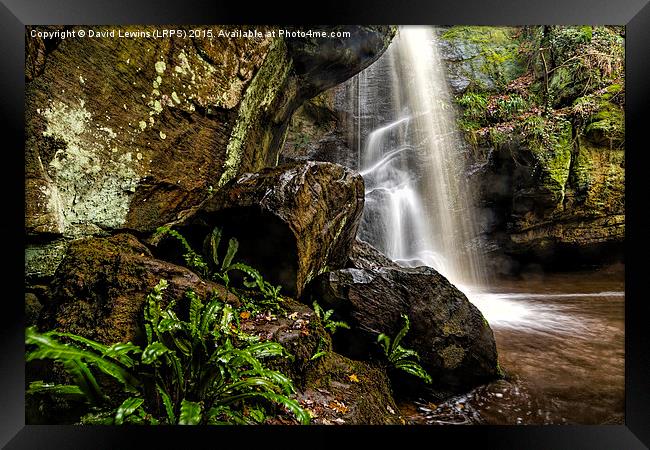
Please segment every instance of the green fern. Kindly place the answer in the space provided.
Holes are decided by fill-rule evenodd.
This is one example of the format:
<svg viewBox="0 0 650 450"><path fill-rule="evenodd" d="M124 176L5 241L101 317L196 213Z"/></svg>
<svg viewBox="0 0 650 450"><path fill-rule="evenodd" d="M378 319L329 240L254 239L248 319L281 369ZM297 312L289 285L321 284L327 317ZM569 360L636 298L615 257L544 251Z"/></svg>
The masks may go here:
<svg viewBox="0 0 650 450"><path fill-rule="evenodd" d="M147 297L144 314L145 318L146 344L144 349L131 343L106 345L73 334L54 332L39 333L32 327L26 329L27 360L48 359L59 361L71 376L74 384L68 385L56 385L40 381L31 384L27 394L49 394L61 396L86 398L94 410L82 418L81 423L104 424L145 423L192 424L237 421L244 417L237 412L246 404L261 408L274 405L283 407L304 424L309 423L309 416L291 396L294 392L292 381L282 373L268 368L265 364L267 359L290 356L280 344L273 342L259 342L259 338L247 336L233 324L238 312L215 296L204 303L196 294L188 291L186 298L188 311L187 320L181 320L171 308L176 305L173 301L164 309L160 306L167 282L163 279ZM117 407L111 407L112 402L102 391L95 374L99 371L122 383L125 392L132 394ZM241 419L255 424L254 417ZM65 338L67 342L60 342L57 338Z"/></svg>
<svg viewBox="0 0 650 450"><path fill-rule="evenodd" d="M207 277L210 272L209 267L201 255L197 254L192 248L188 241L177 231L165 226L164 226L157 229L153 237L168 235L176 239L182 246L184 250L183 259L184 257L185 262L190 269L194 270L202 276Z"/></svg>
<svg viewBox="0 0 650 450"><path fill-rule="evenodd" d="M377 341L382 348L389 364L396 369L398 369L417 377L428 383L432 383L432 377L418 364L419 356L416 351L404 348L400 344L403 339L407 334L410 327L410 322L407 315L401 313L401 316L404 320L404 324L394 339L382 333L378 335Z"/></svg>
<svg viewBox="0 0 650 450"><path fill-rule="evenodd" d="M335 311L332 309L325 311L322 308L315 300L313 306L315 314L319 319L325 329L329 331L332 335L340 328L346 329L350 329L350 326L346 322L342 321L335 321L331 319L331 317Z"/></svg>
<svg viewBox="0 0 650 450"><path fill-rule="evenodd" d="M208 254L211 260L208 265L202 257L193 250L189 243L179 232L166 227L161 227L157 230L156 235L167 235L171 236L179 241L185 252L183 256L186 263L189 268L199 273L202 277L223 283L227 288L231 288L230 272L239 271L245 274L250 279L245 279L243 283L246 288L256 288L263 296L262 303L258 307L275 310L279 310L281 300L280 293L281 287L273 285L264 280L261 274L255 269L241 262L233 262L240 245L236 238L229 238L228 247L223 260L219 260L218 248L222 238L222 230L216 226L204 241L204 253Z"/></svg>

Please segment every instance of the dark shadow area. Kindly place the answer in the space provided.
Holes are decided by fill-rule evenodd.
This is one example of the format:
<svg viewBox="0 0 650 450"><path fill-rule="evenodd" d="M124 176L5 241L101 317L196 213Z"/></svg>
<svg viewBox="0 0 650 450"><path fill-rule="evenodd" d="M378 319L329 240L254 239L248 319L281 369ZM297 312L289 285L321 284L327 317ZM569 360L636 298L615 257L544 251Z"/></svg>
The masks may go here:
<svg viewBox="0 0 650 450"><path fill-rule="evenodd" d="M283 295L294 295L296 291L297 257L296 240L286 224L273 215L256 208L235 208L224 210L214 214L197 216L193 223L177 229L188 241L195 251L203 254L205 260L214 268L210 253L209 238L212 231L216 226L222 229L222 236L218 249L218 258L220 264L226 254L229 240L233 237L239 241L239 247L232 262L240 262L250 266L259 271L266 281L274 285L281 285ZM175 239L167 238L162 240L154 251L156 257L181 265L185 265L182 255L183 251L181 244ZM238 284L243 281L243 272L234 271L230 274L231 282Z"/></svg>

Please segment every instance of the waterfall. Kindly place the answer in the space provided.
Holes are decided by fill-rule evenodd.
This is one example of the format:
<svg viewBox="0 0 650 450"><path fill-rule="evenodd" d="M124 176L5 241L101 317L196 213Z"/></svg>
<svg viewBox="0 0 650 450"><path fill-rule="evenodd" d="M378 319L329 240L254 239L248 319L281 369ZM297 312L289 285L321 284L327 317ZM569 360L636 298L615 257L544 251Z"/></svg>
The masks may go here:
<svg viewBox="0 0 650 450"><path fill-rule="evenodd" d="M446 81L444 64L438 52L436 35L432 27L400 27L398 34L382 57L347 85L356 95L346 95L353 100L355 111L354 128L358 134L358 168L364 179L366 187L364 213L358 237L372 244L392 259L404 266L428 265L433 267L456 285L470 288L484 285L486 275L481 255L477 248L477 227L471 202L471 194L466 172L463 141L457 128L452 100Z"/></svg>

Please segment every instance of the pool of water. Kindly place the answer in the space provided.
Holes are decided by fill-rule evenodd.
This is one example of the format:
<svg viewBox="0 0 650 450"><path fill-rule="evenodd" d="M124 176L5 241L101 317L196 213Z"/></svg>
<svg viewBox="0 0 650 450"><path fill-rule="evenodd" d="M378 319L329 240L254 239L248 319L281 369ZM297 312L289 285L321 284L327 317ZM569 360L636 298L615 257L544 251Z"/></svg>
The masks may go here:
<svg viewBox="0 0 650 450"><path fill-rule="evenodd" d="M441 424L622 424L624 419L624 276L621 267L598 271L564 274L540 274L500 282L486 292L478 293L467 291L468 297L483 313L494 331L501 366L506 373L506 379L479 387L464 395L452 398L440 404L433 404L424 400L400 405L404 414L414 423Z"/></svg>

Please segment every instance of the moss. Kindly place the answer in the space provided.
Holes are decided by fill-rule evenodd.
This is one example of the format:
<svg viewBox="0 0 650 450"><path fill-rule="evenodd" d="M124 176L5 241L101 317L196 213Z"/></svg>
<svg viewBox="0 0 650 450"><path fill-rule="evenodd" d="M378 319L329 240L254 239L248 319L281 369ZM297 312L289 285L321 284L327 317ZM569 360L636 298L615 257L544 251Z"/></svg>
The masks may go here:
<svg viewBox="0 0 650 450"><path fill-rule="evenodd" d="M540 180L544 187L553 193L556 202L560 202L564 199L565 189L569 176L572 151L572 127L569 121L557 119L542 119L542 122L537 121L534 131L528 129L527 142L537 162L537 169L540 176Z"/></svg>
<svg viewBox="0 0 650 450"><path fill-rule="evenodd" d="M589 118L587 126L585 128L585 135L594 142L599 143L608 143L610 147L619 147L623 145L625 134L625 120L623 110L614 104L607 102L601 102L599 110Z"/></svg>
<svg viewBox="0 0 650 450"><path fill-rule="evenodd" d="M400 423L398 415L392 414L389 410L398 411L397 407L391 395L391 388L385 370L381 367L368 362L353 360L333 352L332 351L318 360L318 365L310 372L306 388L308 390L324 390L347 405L349 409L342 417L348 424L395 424ZM351 381L350 375L356 375L358 382Z"/></svg>
<svg viewBox="0 0 650 450"><path fill-rule="evenodd" d="M39 245L28 245L25 250L25 276L29 278L47 278L53 276L55 272L65 255L68 246L68 242L64 240L60 240L51 243Z"/></svg>
<svg viewBox="0 0 650 450"><path fill-rule="evenodd" d="M465 356L465 350L462 348L452 344L444 348L438 352L439 356L443 359L443 364L446 369L454 369L460 365L463 360Z"/></svg>
<svg viewBox="0 0 650 450"><path fill-rule="evenodd" d="M521 74L523 70L518 54L518 42L515 36L516 28L506 27L464 26L455 26L448 29L441 34L441 38L449 42L461 56L462 61L460 70L465 77L469 78L470 86L480 90L492 90L498 86L503 86Z"/></svg>
<svg viewBox="0 0 650 450"><path fill-rule="evenodd" d="M476 44L498 44L507 45L512 43L512 36L513 28L507 27L470 26L453 26L441 34L442 38L448 41L459 40L461 39Z"/></svg>
<svg viewBox="0 0 650 450"><path fill-rule="evenodd" d="M591 182L593 166L589 150L583 145L579 145L578 150L573 162L571 169L570 177L569 181L576 194L581 197L587 193Z"/></svg>
<svg viewBox="0 0 650 450"><path fill-rule="evenodd" d="M455 335L461 336L465 334L465 333L463 329L457 321L449 321L444 323L442 327L442 331L444 336Z"/></svg>

